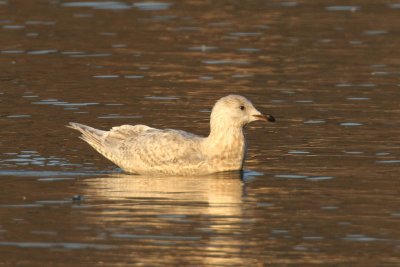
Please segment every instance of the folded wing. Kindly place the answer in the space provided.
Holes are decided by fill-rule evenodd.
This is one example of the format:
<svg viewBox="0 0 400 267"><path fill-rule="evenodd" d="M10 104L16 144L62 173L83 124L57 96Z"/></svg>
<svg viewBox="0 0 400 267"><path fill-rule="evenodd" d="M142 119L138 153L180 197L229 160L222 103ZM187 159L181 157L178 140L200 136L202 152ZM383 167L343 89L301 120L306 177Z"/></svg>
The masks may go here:
<svg viewBox="0 0 400 267"><path fill-rule="evenodd" d="M200 144L203 138L183 131L167 129L163 130L153 128L143 125L125 125L114 127L109 131L103 131L78 123L70 123L69 127L77 130L82 133L81 139L87 142L101 154L128 172L137 173L162 172L169 173L174 173L177 168L181 169L197 167L204 162L204 155L201 154Z"/></svg>

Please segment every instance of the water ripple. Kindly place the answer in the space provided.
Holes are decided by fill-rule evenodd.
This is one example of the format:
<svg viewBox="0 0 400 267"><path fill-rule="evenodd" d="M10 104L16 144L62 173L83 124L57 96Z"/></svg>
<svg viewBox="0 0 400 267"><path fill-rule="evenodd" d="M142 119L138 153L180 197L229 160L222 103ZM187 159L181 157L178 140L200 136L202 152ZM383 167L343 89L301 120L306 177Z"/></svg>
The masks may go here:
<svg viewBox="0 0 400 267"><path fill-rule="evenodd" d="M159 2L137 2L139 3L134 3L133 6L141 10L148 11L152 11L165 10L170 8L172 4L171 3Z"/></svg>
<svg viewBox="0 0 400 267"><path fill-rule="evenodd" d="M361 8L358 6L329 6L325 8L326 10L331 11L346 11L355 12L359 10Z"/></svg>
<svg viewBox="0 0 400 267"><path fill-rule="evenodd" d="M62 249L71 249L75 250L88 249L96 249L101 250L114 249L118 247L114 245L103 244L99 244L79 243L68 243L62 242L58 243L42 242L8 242L2 241L1 243L0 241L0 246L6 247L9 246L23 248L40 248L47 249L51 248Z"/></svg>
<svg viewBox="0 0 400 267"><path fill-rule="evenodd" d="M121 2L111 1L98 2L94 1L87 1L83 2L74 2L62 3L61 5L65 7L78 7L82 8L83 7L87 7L97 9L121 10L129 9L132 8L132 5Z"/></svg>

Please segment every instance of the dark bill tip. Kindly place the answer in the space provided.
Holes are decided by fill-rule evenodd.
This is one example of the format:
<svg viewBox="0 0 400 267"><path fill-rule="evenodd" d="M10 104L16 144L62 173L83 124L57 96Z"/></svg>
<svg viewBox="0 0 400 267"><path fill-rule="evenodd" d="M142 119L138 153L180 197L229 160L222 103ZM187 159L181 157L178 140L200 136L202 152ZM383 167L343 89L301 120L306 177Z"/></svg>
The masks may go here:
<svg viewBox="0 0 400 267"><path fill-rule="evenodd" d="M274 117L272 115L268 114L269 115L266 115L268 121L271 122L275 122L276 121Z"/></svg>
<svg viewBox="0 0 400 267"><path fill-rule="evenodd" d="M255 117L259 120L271 122L275 122L275 118L271 115L269 114L265 115L261 115L261 114L259 115L252 115Z"/></svg>

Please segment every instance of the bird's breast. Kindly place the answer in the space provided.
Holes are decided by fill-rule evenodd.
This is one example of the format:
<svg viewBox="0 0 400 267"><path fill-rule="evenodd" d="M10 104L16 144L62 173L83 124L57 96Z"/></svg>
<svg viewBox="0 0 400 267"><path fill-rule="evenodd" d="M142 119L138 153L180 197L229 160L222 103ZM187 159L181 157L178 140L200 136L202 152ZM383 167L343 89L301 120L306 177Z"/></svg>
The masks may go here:
<svg viewBox="0 0 400 267"><path fill-rule="evenodd" d="M243 134L239 134L235 136L225 136L222 138L209 143L208 146L209 154L208 152L209 158L210 166L217 171L239 170L242 168L245 154L246 146Z"/></svg>

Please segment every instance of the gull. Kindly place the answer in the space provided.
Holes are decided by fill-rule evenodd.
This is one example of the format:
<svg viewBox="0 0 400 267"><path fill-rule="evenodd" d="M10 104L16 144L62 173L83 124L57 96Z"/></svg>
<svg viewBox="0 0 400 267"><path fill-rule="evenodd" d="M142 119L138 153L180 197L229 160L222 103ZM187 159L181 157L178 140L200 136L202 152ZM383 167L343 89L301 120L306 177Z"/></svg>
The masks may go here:
<svg viewBox="0 0 400 267"><path fill-rule="evenodd" d="M275 118L271 115L265 115L258 111L248 99L239 95L228 95L218 100L212 110L210 120L210 133L206 138L185 131L172 129L158 129L143 125L125 125L113 127L108 131L99 130L83 124L72 122L67 126L82 133L80 137L105 157L117 165L123 170L128 173L146 175L200 175L228 171L242 170L246 153L246 142L243 128L249 123L255 121L265 121L274 122Z"/></svg>

